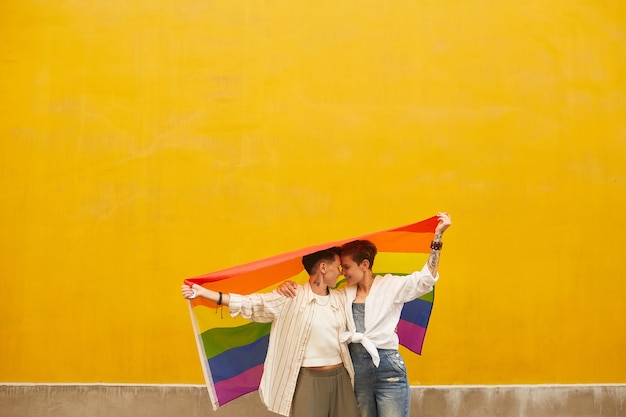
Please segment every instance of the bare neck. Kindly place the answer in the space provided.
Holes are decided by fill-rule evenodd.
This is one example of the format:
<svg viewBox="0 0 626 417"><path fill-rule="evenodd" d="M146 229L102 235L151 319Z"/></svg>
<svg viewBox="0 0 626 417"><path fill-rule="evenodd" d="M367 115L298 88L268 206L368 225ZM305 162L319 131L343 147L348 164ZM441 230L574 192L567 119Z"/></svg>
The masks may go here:
<svg viewBox="0 0 626 417"><path fill-rule="evenodd" d="M314 294L323 296L328 295L329 291L328 292L328 287L323 281L322 277L318 274L317 274L310 277L309 282L311 288Z"/></svg>
<svg viewBox="0 0 626 417"><path fill-rule="evenodd" d="M372 272L368 271L367 275L357 284L357 297L360 298L364 299L369 293L374 281L374 276Z"/></svg>

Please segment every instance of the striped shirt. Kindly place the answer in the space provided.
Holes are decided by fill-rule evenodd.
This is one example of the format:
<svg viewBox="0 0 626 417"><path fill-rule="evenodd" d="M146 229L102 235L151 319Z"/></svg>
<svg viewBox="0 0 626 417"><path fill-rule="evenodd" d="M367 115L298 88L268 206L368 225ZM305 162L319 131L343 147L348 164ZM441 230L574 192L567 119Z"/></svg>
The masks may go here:
<svg viewBox="0 0 626 417"><path fill-rule="evenodd" d="M299 372L302 365L306 345L310 336L313 319L318 307L315 296L308 283L298 286L297 295L292 298L282 296L275 292L244 295L230 294L229 310L232 317L240 316L257 322L272 322L270 333L268 350L259 389L260 396L269 411L287 416L290 412ZM336 322L327 324L336 328L336 341L340 345L341 359L354 385L354 372L346 342L340 342L340 335L347 330L345 311L345 297L339 291L330 291L330 302Z"/></svg>

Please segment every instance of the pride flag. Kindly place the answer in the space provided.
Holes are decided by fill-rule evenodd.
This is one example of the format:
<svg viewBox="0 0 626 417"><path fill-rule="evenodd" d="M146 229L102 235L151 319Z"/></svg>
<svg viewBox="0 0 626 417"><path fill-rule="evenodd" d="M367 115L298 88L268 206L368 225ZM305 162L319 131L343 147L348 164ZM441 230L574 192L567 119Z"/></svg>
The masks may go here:
<svg viewBox="0 0 626 417"><path fill-rule="evenodd" d="M422 268L430 253L430 245L437 223L437 217L432 217L421 222L344 240L316 245L253 262L185 280L187 284L198 284L215 291L244 294L272 291L287 279L302 283L308 281L308 275L300 262L303 255L358 239L368 239L377 246L378 252L374 264L373 273L380 275L386 274L405 275ZM202 298L189 300L191 317L207 386L214 410L234 399L258 389L268 345L271 323L254 323L239 317L233 318L226 312L220 311L216 303ZM405 304L397 330L401 345L420 355L432 308L434 291L420 298Z"/></svg>

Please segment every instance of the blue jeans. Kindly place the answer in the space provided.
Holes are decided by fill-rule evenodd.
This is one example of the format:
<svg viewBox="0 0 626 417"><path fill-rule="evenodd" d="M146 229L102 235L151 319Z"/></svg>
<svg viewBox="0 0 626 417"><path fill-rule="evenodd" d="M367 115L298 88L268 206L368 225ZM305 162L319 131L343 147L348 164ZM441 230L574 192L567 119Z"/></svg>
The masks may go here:
<svg viewBox="0 0 626 417"><path fill-rule="evenodd" d="M355 372L355 393L361 417L410 417L410 392L404 360L397 350L389 349L378 349L380 357L380 363L378 369L374 364L370 355L360 343L353 343L349 345Z"/></svg>

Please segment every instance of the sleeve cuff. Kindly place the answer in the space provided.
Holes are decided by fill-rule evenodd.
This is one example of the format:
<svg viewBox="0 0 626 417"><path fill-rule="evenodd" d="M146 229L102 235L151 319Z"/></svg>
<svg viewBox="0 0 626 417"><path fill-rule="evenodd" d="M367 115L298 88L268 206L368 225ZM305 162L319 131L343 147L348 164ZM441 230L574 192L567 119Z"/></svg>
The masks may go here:
<svg viewBox="0 0 626 417"><path fill-rule="evenodd" d="M231 317L235 317L240 313L242 305L242 296L239 294L235 294L229 293L229 310Z"/></svg>
<svg viewBox="0 0 626 417"><path fill-rule="evenodd" d="M427 263L425 263L420 273L424 281L432 285L433 284L439 279L439 274L438 271L435 277L432 276L432 275L429 268Z"/></svg>

